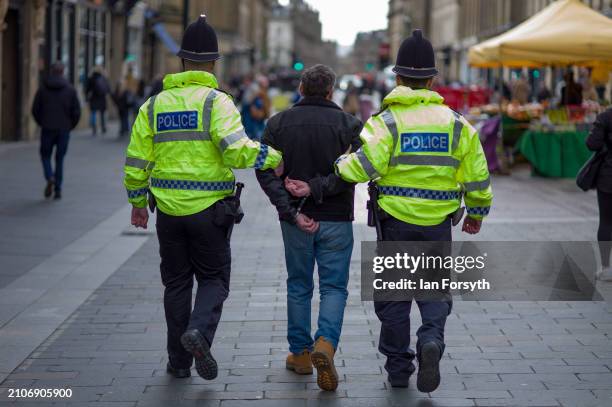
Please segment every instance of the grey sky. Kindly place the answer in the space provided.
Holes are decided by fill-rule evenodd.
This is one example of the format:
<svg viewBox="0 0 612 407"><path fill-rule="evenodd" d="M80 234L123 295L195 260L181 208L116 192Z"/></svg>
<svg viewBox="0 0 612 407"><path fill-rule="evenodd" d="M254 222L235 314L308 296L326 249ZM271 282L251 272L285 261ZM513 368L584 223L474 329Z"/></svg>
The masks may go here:
<svg viewBox="0 0 612 407"><path fill-rule="evenodd" d="M336 40L341 45L345 46L352 45L357 33L363 31L369 31L387 28L388 0L307 0L305 1L319 11L323 30L323 38L329 40ZM281 4L288 4L289 0L280 0Z"/></svg>

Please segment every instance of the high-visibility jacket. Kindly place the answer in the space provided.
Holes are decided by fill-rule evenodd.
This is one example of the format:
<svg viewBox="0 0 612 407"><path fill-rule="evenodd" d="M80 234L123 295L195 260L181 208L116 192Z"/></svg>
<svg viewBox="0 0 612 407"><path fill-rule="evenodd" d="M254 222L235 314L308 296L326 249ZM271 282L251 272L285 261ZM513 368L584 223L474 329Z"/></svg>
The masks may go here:
<svg viewBox="0 0 612 407"><path fill-rule="evenodd" d="M167 214L177 216L189 215L202 211L233 192L235 179L231 168L249 168L264 169L275 168L281 160L281 154L272 148L249 139L244 132L239 112L228 95L215 89L218 85L213 74L197 71L189 71L181 73L168 75L163 80L164 91L148 99L142 106L133 126L130 143L127 149L124 184L127 190L129 202L136 207L146 207L148 190L155 196L159 210Z"/></svg>
<svg viewBox="0 0 612 407"><path fill-rule="evenodd" d="M488 214L493 198L487 163L477 132L464 118L443 104L444 99L437 93L429 90L416 90L403 86L398 86L384 99L382 111L368 120L360 136L364 145L356 152L341 156L336 163L337 174L347 182L364 182L375 179L379 189L379 206L390 215L404 222L425 226L438 225L459 208L463 195L469 216L480 220Z"/></svg>

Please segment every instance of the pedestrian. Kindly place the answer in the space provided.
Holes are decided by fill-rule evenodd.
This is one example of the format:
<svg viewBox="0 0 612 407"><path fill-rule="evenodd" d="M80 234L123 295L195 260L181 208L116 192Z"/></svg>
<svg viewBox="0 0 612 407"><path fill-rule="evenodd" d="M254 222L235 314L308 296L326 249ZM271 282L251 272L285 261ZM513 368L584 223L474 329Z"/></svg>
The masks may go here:
<svg viewBox="0 0 612 407"><path fill-rule="evenodd" d="M247 134L252 140L260 141L262 137L265 126L265 122L269 116L270 110L270 102L268 94L269 81L263 76L259 76L246 92L243 99L243 107L242 111L243 123Z"/></svg>
<svg viewBox="0 0 612 407"><path fill-rule="evenodd" d="M531 88L527 78L523 73L512 83L511 96L513 101L515 101L521 105L525 105L530 102Z"/></svg>
<svg viewBox="0 0 612 407"><path fill-rule="evenodd" d="M283 181L271 171L256 171L259 183L278 211L285 250L287 273L288 332L289 352L285 366L299 374L312 374L314 364L318 372L317 383L321 389L330 391L337 389L338 377L333 360L340 336L348 291L349 268L353 244L353 210L354 186L337 178L334 173L334 160L349 149L356 149L360 146L359 135L363 123L331 101L336 75L328 66L316 65L303 72L299 89L303 98L291 108L272 117L266 126L263 142L282 152L284 161ZM311 303L314 285L313 276L315 262L319 273L320 306L317 331L313 339L311 335ZM294 185L301 181L302 189L298 190ZM293 199L288 190L296 194L299 199Z"/></svg>
<svg viewBox="0 0 612 407"><path fill-rule="evenodd" d="M217 364L210 351L224 302L228 295L231 260L228 235L230 226L240 215L235 200L230 198L234 190L235 178L231 168L250 168L264 169L282 167L281 155L275 149L248 139L244 132L240 116L230 96L219 90L214 73L215 61L220 58L216 33L203 15L186 29L178 56L182 61L184 72L166 75L163 82L163 91L147 100L140 109L133 127L125 165L125 180L129 202L133 205L131 222L134 226L146 228L148 222L147 195L151 194L150 206L157 205L157 232L160 248L162 282L164 286L164 304L167 327L168 372L179 379L189 377L193 358L199 375L208 381L217 377ZM191 306L194 275L198 283L193 311Z"/></svg>
<svg viewBox="0 0 612 407"><path fill-rule="evenodd" d="M90 125L92 129L92 135L96 137L97 131L97 116L99 116L102 134L106 133L106 128L105 113L107 106L106 98L109 93L110 95L110 88L108 81L103 73L102 67L98 65L94 69L91 75L87 80L85 93L90 107Z"/></svg>
<svg viewBox="0 0 612 407"><path fill-rule="evenodd" d="M351 80L348 84L345 96L343 102L343 110L348 113L354 116L358 114L360 106L359 103L359 91L358 89Z"/></svg>
<svg viewBox="0 0 612 407"><path fill-rule="evenodd" d="M612 268L610 265L610 259L612 240L612 108L608 108L607 110L598 115L589 136L586 141L588 148L594 151L607 151L603 161L599 169L597 177L597 192L599 211L599 225L597 237L600 244L600 252L602 268L597 274L597 278L603 281L612 282Z"/></svg>
<svg viewBox="0 0 612 407"><path fill-rule="evenodd" d="M569 70L564 74L564 85L561 89L561 99L560 106L581 106L583 101L583 90L581 85L575 81L573 71Z"/></svg>
<svg viewBox="0 0 612 407"><path fill-rule="evenodd" d="M134 105L134 97L130 90L127 88L125 80L121 80L117 85L114 93L113 94L113 100L116 106L119 115L120 123L119 137L121 138L129 134L130 122L129 118L130 116L130 111Z"/></svg>
<svg viewBox="0 0 612 407"><path fill-rule="evenodd" d="M361 135L363 147L353 153L340 157L336 165L338 174L347 182L364 182L376 179L379 195L378 204L382 212L382 239L390 241L452 241L451 218L460 208L463 191L468 214L463 225L463 231L473 234L480 231L482 218L489 213L492 197L487 162L476 130L460 115L443 104L444 98L430 89L437 72L433 47L418 29L401 44L393 71L396 75L397 87L383 100L383 110L371 118L365 125ZM406 387L410 376L415 370L413 363L415 352L410 349L410 313L412 301L385 302L375 301L375 311L381 322L379 350L387 359L385 366L391 387ZM445 300L433 301L417 301L423 324L417 332L416 357L419 365L417 388L424 393L434 391L440 383L439 362L444 350L444 330L447 317L451 310L451 296Z"/></svg>
<svg viewBox="0 0 612 407"><path fill-rule="evenodd" d="M54 191L54 199L61 199L61 195L63 179L63 162L69 144L70 132L79 123L81 112L80 103L75 88L65 79L64 74L65 67L60 61L51 66L50 74L44 81L36 93L32 107L32 114L36 122L41 128L40 152L45 178L47 182L44 192L45 198L49 198ZM52 167L51 158L55 147L55 171Z"/></svg>

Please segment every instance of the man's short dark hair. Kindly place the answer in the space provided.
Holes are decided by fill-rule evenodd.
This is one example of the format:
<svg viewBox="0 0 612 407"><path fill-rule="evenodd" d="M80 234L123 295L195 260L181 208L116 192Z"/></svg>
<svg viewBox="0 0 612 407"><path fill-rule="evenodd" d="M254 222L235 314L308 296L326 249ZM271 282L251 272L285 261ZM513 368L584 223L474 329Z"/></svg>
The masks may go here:
<svg viewBox="0 0 612 407"><path fill-rule="evenodd" d="M401 85L409 87L412 89L427 89L431 78L411 78L399 75L398 76L399 80L401 84Z"/></svg>
<svg viewBox="0 0 612 407"><path fill-rule="evenodd" d="M302 91L305 96L311 96L327 97L335 85L336 75L333 70L329 67L321 64L317 64L305 70L301 77Z"/></svg>
<svg viewBox="0 0 612 407"><path fill-rule="evenodd" d="M62 62L56 62L52 64L51 67L50 71L52 75L55 75L60 76L64 74L65 66Z"/></svg>

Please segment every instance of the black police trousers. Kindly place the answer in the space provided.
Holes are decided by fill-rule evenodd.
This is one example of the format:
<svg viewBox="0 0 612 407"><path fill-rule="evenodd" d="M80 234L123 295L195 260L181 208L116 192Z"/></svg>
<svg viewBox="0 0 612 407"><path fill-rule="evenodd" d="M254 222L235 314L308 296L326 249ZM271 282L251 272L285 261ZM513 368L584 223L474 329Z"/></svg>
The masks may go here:
<svg viewBox="0 0 612 407"><path fill-rule="evenodd" d="M375 311L381 323L381 328L379 342L379 351L387 357L385 368L390 376L399 379L406 379L416 370L413 361L416 353L410 348L410 314L412 301L374 301ZM452 301L424 301L414 300L418 305L422 321L422 325L417 331L416 355L419 356L422 345L429 342L435 342L440 348L440 356L444 350L444 330L447 317L450 313L452 305ZM438 226L421 226L406 223L391 217L382 222L384 241L452 241L451 224L450 217Z"/></svg>
<svg viewBox="0 0 612 407"><path fill-rule="evenodd" d="M223 304L229 293L231 262L230 246L227 237L227 228L214 225L214 205L203 211L189 216L170 216L158 210L156 226L160 249L162 282L165 288L164 295L164 304L167 327L167 349L171 364L176 368L189 368L193 362L192 355L183 348L180 342L181 335L188 329L198 329L211 346L221 315ZM197 282L197 288L194 305L192 311L192 291L194 283L194 275Z"/></svg>

